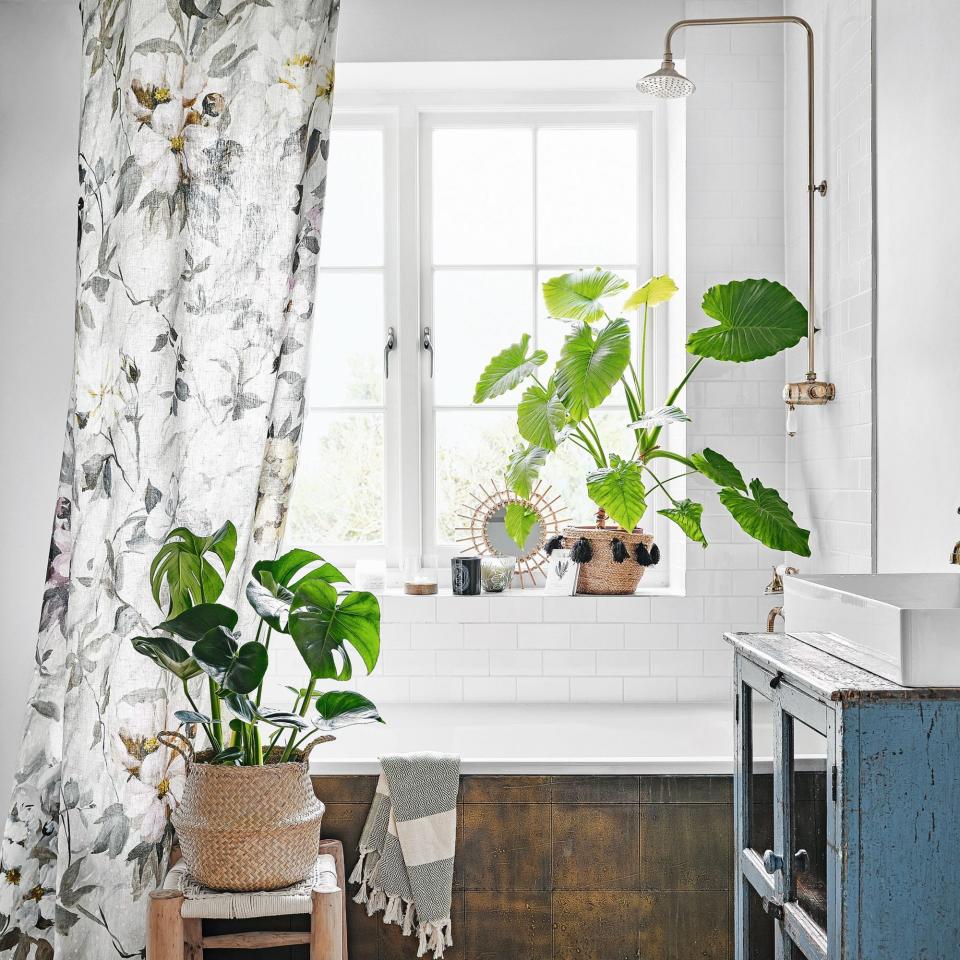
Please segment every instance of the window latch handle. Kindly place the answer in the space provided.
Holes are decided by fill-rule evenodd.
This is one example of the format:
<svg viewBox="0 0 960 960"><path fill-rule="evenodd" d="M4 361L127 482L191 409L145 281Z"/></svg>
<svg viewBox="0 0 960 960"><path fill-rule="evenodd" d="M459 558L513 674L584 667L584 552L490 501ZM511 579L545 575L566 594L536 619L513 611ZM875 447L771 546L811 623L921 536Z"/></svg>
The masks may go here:
<svg viewBox="0 0 960 960"><path fill-rule="evenodd" d="M422 348L429 353L430 362L429 371L430 378L432 379L434 374L434 350L432 342L431 330L429 326L424 326L422 333Z"/></svg>
<svg viewBox="0 0 960 960"><path fill-rule="evenodd" d="M384 375L385 379L389 379L389 360L390 354L395 348L396 345L395 330L392 326L387 329L387 337L384 349Z"/></svg>

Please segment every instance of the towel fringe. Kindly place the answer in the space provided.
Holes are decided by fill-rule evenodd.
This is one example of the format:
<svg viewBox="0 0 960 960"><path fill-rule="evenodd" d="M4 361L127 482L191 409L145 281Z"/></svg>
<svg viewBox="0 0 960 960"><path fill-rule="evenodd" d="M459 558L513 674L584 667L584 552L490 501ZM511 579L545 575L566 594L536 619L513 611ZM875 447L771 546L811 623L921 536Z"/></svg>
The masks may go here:
<svg viewBox="0 0 960 960"><path fill-rule="evenodd" d="M349 883L362 883L363 875L364 864L367 857L367 851L361 850L359 858L349 878Z"/></svg>
<svg viewBox="0 0 960 960"><path fill-rule="evenodd" d="M405 914L403 920L402 932L404 936L411 936L413 929L414 916L415 910L415 906L412 900L407 902Z"/></svg>
<svg viewBox="0 0 960 960"><path fill-rule="evenodd" d="M367 904L367 910L368 916L373 916L373 914L381 910L385 910L387 905L387 898L385 892L380 888L373 888Z"/></svg>
<svg viewBox="0 0 960 960"><path fill-rule="evenodd" d="M445 946L452 946L452 921L449 917L440 921L434 922L421 923L418 928L419 942L417 957L421 957L430 950L432 950L434 960L442 960Z"/></svg>
<svg viewBox="0 0 960 960"><path fill-rule="evenodd" d="M399 895L393 894L388 897L387 904L383 918L383 923L387 925L394 923L398 925L402 924L403 914L403 904L402 899Z"/></svg>

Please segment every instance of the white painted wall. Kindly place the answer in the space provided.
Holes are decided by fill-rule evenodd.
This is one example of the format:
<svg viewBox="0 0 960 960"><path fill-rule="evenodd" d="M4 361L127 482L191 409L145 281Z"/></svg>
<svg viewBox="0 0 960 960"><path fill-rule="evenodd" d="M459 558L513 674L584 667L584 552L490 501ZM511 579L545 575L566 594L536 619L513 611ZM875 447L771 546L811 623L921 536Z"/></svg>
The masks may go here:
<svg viewBox="0 0 960 960"><path fill-rule="evenodd" d="M947 569L948 551L960 537L960 327L956 317L960 294L960 192L956 177L956 159L960 154L960 122L958 118L960 6L955 0L876 0L877 118L877 209L878 305L877 353L878 443L878 567L880 571L926 571Z"/></svg>
<svg viewBox="0 0 960 960"><path fill-rule="evenodd" d="M75 3L0 3L0 131L0 320L3 342L0 358L0 453L3 481L0 511L3 548L0 552L0 607L3 613L0 690L0 795L12 777L34 654L72 366L76 226L80 24Z"/></svg>
<svg viewBox="0 0 960 960"><path fill-rule="evenodd" d="M873 290L871 140L871 0L787 0L786 11L809 21L815 34L816 181L828 179L828 196L814 198L817 223L817 371L820 378L836 383L837 399L824 407L798 408L798 436L786 440L789 499L801 523L812 530L813 557L799 564L803 572L870 572L872 520L872 304ZM791 27L785 36L787 86L785 128L785 200L787 285L805 304L807 300L807 145L806 42L803 30ZM807 368L806 339L786 359L789 380L803 380Z"/></svg>

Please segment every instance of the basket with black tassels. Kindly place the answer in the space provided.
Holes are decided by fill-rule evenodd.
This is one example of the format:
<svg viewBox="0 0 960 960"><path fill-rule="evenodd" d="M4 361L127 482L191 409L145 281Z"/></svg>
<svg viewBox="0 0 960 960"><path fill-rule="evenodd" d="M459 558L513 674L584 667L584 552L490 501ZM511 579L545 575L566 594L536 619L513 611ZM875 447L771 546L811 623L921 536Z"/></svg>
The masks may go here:
<svg viewBox="0 0 960 960"><path fill-rule="evenodd" d="M560 536L554 538L544 546L548 553L557 548L570 549L572 560L580 565L577 587L577 594L610 595L632 594L636 589L647 567L659 563L660 553L653 536L638 528L629 533L618 526L571 526L565 528Z"/></svg>

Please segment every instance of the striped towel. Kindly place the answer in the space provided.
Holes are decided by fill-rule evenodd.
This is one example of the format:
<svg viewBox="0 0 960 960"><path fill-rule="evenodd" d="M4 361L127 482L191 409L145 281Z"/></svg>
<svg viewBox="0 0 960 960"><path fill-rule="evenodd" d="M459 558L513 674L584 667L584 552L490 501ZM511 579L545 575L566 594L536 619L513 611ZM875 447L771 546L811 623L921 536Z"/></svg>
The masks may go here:
<svg viewBox="0 0 960 960"><path fill-rule="evenodd" d="M418 958L431 949L436 960L444 956L444 946L452 946L451 925L451 904L456 832L456 809L459 780L459 757L432 753L386 756L380 759L382 771L360 841L358 861L349 881L361 884L354 902L367 904L368 915L384 910L384 923L401 925L404 935L419 935Z"/></svg>

